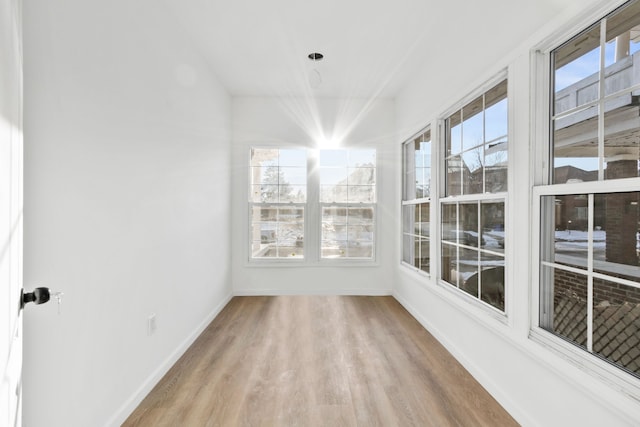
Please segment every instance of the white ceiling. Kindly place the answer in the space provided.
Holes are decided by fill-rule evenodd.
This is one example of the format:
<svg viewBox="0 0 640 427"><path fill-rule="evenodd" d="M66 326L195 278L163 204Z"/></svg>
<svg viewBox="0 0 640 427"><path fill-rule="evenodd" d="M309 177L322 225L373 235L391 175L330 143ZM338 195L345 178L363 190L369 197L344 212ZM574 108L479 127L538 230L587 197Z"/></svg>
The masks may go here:
<svg viewBox="0 0 640 427"><path fill-rule="evenodd" d="M229 92L235 96L298 96L308 94L316 96L349 98L394 97L410 76L423 67L425 61L433 62L434 67L445 66L437 58L451 56L452 51L464 56L466 51L491 51L497 39L499 48L513 48L568 6L580 4L580 0L358 0L164 0L170 11L184 27ZM322 52L326 58L316 66L322 77L320 88L312 89L309 83L309 74L315 65L306 57L310 52Z"/></svg>

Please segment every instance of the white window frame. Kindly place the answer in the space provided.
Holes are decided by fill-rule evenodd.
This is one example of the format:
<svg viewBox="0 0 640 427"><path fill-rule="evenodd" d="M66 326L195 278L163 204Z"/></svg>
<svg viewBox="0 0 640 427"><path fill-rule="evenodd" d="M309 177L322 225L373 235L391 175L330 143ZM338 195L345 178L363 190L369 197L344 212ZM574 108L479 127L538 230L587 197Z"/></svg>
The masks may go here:
<svg viewBox="0 0 640 427"><path fill-rule="evenodd" d="M248 240L247 244L248 252L248 261L252 264L258 264L263 263L268 264L281 263L288 264L292 263L298 265L305 263L309 254L308 241L309 185L309 176L310 172L309 151L306 147L296 146L260 146L256 145L249 147L247 166L247 198L248 203L247 220ZM287 203L277 202L256 202L252 201L251 189L253 184L252 179L251 153L253 149L266 150L305 150L307 162L306 176L307 174L306 193L306 202L291 202ZM253 257L252 251L251 247L253 243L253 220L252 215L253 207L261 207L294 208L298 207L303 209L303 224L304 236L303 257L276 257L272 258L264 257Z"/></svg>
<svg viewBox="0 0 640 427"><path fill-rule="evenodd" d="M329 202L321 201L320 188L320 177L316 174L317 182L313 183L318 187L318 197L313 200L313 203L318 205L312 209L318 214L318 243L315 245L318 252L317 257L318 261L323 264L330 264L334 263L340 265L347 263L361 264L362 263L375 263L377 259L378 213L378 149L373 147L346 147L327 149L328 151L341 150L348 151L369 150L373 150L375 154L374 200L370 202ZM371 257L339 257L331 258L322 256L322 212L323 208L340 208L347 209L370 208L373 210L373 236ZM320 157L320 153L324 149L319 149L315 151L315 156L317 163L314 164L314 171L321 172Z"/></svg>
<svg viewBox="0 0 640 427"><path fill-rule="evenodd" d="M442 278L442 204L448 202L455 202L472 201L477 202L502 200L504 203L505 221L504 229L507 234L510 229L510 193L513 186L512 173L512 134L512 103L509 99L512 86L509 69L504 69L444 112L437 120L438 125L437 140L432 145L432 158L437 165L436 173L437 179L436 185L432 185L432 208L436 210L431 222L435 224L436 235L432 234L432 247L434 245L436 265L431 271L435 275L438 286L448 292L454 297L465 301L489 316L504 324L508 323L510 284L510 260L508 247L510 238L506 233L504 256L505 261L504 276L504 312L456 287ZM444 196L447 172L444 163L445 156L446 120L453 114L506 79L507 81L508 116L507 143L508 168L507 173L507 192L470 194L451 196ZM434 136L432 131L432 141L434 141ZM437 193L433 192L434 186Z"/></svg>
<svg viewBox="0 0 640 427"><path fill-rule="evenodd" d="M370 203L336 203L320 202L319 154L322 149L299 145L276 144L272 145L258 144L248 145L248 151L245 164L247 180L245 186L247 204L246 225L247 234L244 245L246 251L245 266L250 267L315 267L319 266L334 267L351 267L374 266L378 265L377 251L379 230L378 209L378 203L380 187L379 182L378 147L372 146L346 146L339 149L349 150L370 149L376 151L375 180L375 201ZM306 203L268 203L252 202L250 197L251 179L251 149L298 149L305 150L307 154L307 190ZM253 257L251 248L252 242L252 206L274 206L291 207L300 206L304 208L304 257L289 257L281 258ZM372 207L374 217L372 258L321 258L322 230L322 210L323 206L346 207Z"/></svg>
<svg viewBox="0 0 640 427"><path fill-rule="evenodd" d="M431 131L431 126L429 125L405 141L401 144L402 172L402 186L401 209L400 213L401 221L401 250L400 257L401 265L422 275L429 277L433 275L435 265L432 257L434 237L433 232L433 195L438 180L433 178L438 175L434 173L433 161L434 145L434 132ZM404 261L404 240L405 236L404 225L404 210L406 206L418 206L429 202L429 214L430 222L429 229L429 253L430 267L428 272ZM406 175L407 161L405 147L409 144L415 144L415 139L422 136L430 131L431 151L430 155L431 163L429 166L431 173L429 196L421 198L405 199L407 173ZM414 234L410 235L414 237L421 237ZM413 166L415 171L415 164Z"/></svg>
<svg viewBox="0 0 640 427"><path fill-rule="evenodd" d="M551 114L551 55L552 51L602 19L607 15L626 3L628 0L619 0L595 7L547 38L531 51L531 74L532 78L531 91L531 136L532 146L531 167L533 184L531 206L531 272L530 339L614 389L640 400L640 380L616 366L597 357L547 330L540 327L540 304L542 296L540 290L542 251L541 235L543 228L543 220L541 212L541 199L545 196L626 192L640 192L640 178L632 178L563 184L547 184L551 181L552 154L550 118ZM602 169L600 164L599 178Z"/></svg>

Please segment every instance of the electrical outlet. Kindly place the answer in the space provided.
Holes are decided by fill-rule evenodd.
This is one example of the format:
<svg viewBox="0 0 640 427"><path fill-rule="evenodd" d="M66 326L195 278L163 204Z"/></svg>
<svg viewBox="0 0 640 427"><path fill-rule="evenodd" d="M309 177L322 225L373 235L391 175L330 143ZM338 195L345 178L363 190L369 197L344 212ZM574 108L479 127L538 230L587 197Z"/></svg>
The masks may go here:
<svg viewBox="0 0 640 427"><path fill-rule="evenodd" d="M157 328L156 319L156 315L157 314L153 313L148 316L147 328L147 332L148 336L155 334Z"/></svg>

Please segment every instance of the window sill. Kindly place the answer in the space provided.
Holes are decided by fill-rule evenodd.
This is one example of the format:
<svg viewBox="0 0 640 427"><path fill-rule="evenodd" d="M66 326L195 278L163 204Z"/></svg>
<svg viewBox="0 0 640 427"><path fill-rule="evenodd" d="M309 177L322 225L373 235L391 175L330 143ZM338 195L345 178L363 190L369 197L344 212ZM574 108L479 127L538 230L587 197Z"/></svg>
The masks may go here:
<svg viewBox="0 0 640 427"><path fill-rule="evenodd" d="M251 259L245 263L245 267L252 268L315 268L319 267L324 268L376 268L380 266L379 262L376 260L358 260L354 259L344 260L319 260L313 261L296 259L260 260Z"/></svg>
<svg viewBox="0 0 640 427"><path fill-rule="evenodd" d="M634 376L606 361L596 356L557 336L550 332L538 327L533 327L530 332L529 339L533 342L556 355L590 376L621 393L634 399L640 402L640 380Z"/></svg>

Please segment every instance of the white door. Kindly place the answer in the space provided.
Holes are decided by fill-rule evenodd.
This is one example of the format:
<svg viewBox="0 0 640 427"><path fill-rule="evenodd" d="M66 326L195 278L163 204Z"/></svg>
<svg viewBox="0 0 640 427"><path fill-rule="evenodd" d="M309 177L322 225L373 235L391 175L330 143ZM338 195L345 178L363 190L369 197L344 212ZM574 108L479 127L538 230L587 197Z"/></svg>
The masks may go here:
<svg viewBox="0 0 640 427"><path fill-rule="evenodd" d="M21 0L0 0L0 369L4 371L0 373L0 427L12 427L21 425L22 319L20 304L20 294L22 286L22 80Z"/></svg>

